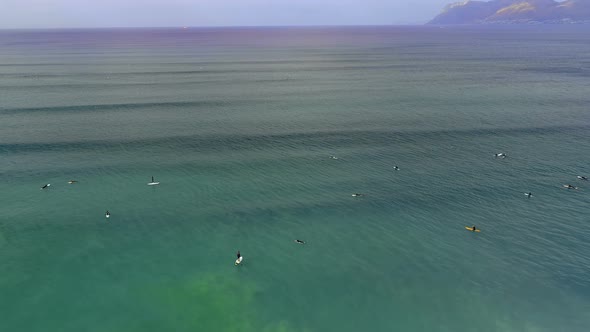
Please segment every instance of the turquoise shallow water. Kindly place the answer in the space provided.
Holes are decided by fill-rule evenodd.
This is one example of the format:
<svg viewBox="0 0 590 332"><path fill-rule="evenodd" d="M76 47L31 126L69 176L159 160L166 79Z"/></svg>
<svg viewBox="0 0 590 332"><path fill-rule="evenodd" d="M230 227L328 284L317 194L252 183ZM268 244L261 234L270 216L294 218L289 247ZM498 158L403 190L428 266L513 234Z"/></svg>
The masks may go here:
<svg viewBox="0 0 590 332"><path fill-rule="evenodd" d="M577 174L590 176L590 116L590 35L585 27L555 27L461 28L416 27L83 30L79 31L0 31L0 215L0 328L5 331L587 331L590 327L590 184L576 179ZM242 250L244 265L234 267L235 250ZM463 227L475 224L483 231L477 235ZM152 176L162 183L157 187L146 186ZM494 159L496 151L508 153L507 159ZM579 186L579 190L562 189L567 182ZM295 238L305 239L305 246L292 243ZM108 221L103 217L107 208L113 215ZM49 190L38 190L44 183L51 183Z"/></svg>

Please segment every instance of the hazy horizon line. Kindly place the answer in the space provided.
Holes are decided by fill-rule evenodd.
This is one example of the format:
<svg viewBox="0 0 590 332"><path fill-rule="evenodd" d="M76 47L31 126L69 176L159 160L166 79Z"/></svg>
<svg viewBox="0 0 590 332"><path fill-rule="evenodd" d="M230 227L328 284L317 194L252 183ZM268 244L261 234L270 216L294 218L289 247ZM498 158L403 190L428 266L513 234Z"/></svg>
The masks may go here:
<svg viewBox="0 0 590 332"><path fill-rule="evenodd" d="M218 28L303 28L326 27L384 27L407 26L427 26L427 23L407 23L405 24L402 23L398 24L339 24L307 25L214 25L192 26L120 26L98 27L42 27L20 28L0 28L0 31L12 30L10 31L19 30L78 30L121 29L195 29Z"/></svg>
<svg viewBox="0 0 590 332"><path fill-rule="evenodd" d="M63 27L7 28L0 28L0 31L30 31L73 30L107 30L160 29L177 29L181 30L196 29L233 29L256 28L343 28L366 27L436 27L440 28L451 27L500 27L515 26L538 27L541 25L533 25L525 23L519 24L457 24L447 25L420 23L413 24L344 24L306 25L214 25L192 26L129 26L93 27ZM543 26L570 26L567 24L540 24ZM590 24L575 24L575 26L590 26Z"/></svg>

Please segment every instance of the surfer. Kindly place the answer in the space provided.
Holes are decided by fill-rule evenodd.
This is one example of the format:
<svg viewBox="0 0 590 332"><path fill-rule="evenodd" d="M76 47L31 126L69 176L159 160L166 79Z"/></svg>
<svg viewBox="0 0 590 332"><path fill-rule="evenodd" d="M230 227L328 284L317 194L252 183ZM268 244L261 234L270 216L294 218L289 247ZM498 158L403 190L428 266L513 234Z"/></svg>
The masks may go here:
<svg viewBox="0 0 590 332"><path fill-rule="evenodd" d="M530 192L524 194L529 198L532 196L532 193Z"/></svg>
<svg viewBox="0 0 590 332"><path fill-rule="evenodd" d="M105 216L106 218L110 218L110 212L107 210L105 214Z"/></svg>
<svg viewBox="0 0 590 332"><path fill-rule="evenodd" d="M240 264L241 264L241 263L243 259L243 257L242 257L240 252L238 249L237 256L237 260L236 258L235 264L236 266Z"/></svg>
<svg viewBox="0 0 590 332"><path fill-rule="evenodd" d="M576 187L570 184L567 184L562 186L565 188L570 189L578 189L578 187Z"/></svg>
<svg viewBox="0 0 590 332"><path fill-rule="evenodd" d="M46 184L42 186L41 189L45 189L49 187L50 185L51 184Z"/></svg>
<svg viewBox="0 0 590 332"><path fill-rule="evenodd" d="M147 184L151 186L155 185L159 185L161 183L159 182L155 182L153 175L151 178L151 182Z"/></svg>
<svg viewBox="0 0 590 332"><path fill-rule="evenodd" d="M588 178L585 176L577 176L577 178L581 180L588 181Z"/></svg>
<svg viewBox="0 0 590 332"><path fill-rule="evenodd" d="M359 193L354 193L353 192L352 197L360 197L364 195L360 193Z"/></svg>
<svg viewBox="0 0 590 332"><path fill-rule="evenodd" d="M297 239L294 241L299 244L305 244L305 242L301 240Z"/></svg>
<svg viewBox="0 0 590 332"><path fill-rule="evenodd" d="M398 169L399 171L399 167L398 166L394 166L393 169L397 171Z"/></svg>
<svg viewBox="0 0 590 332"><path fill-rule="evenodd" d="M336 160L339 158L333 155L331 155L330 158Z"/></svg>
<svg viewBox="0 0 590 332"><path fill-rule="evenodd" d="M495 156L497 158L505 158L508 156L504 153L496 153Z"/></svg>
<svg viewBox="0 0 590 332"><path fill-rule="evenodd" d="M67 182L70 184L73 184L79 182L75 180L71 180Z"/></svg>

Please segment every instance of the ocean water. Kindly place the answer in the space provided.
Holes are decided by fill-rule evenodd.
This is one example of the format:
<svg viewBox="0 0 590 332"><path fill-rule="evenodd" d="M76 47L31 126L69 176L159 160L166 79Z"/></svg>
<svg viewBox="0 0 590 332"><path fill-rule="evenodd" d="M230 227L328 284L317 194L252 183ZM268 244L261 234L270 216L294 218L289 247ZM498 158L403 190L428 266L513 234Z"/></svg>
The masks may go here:
<svg viewBox="0 0 590 332"><path fill-rule="evenodd" d="M575 178L590 174L590 30L582 26L528 27L453 27L257 28L0 31L0 330L13 332L60 331L307 331L589 331L590 323L590 183ZM233 266L237 249L245 256L242 266ZM481 233L467 232L464 227L476 224ZM564 190L562 184L575 184L579 190ZM146 186L153 175L161 186ZM493 158L498 151L508 154L506 159Z"/></svg>

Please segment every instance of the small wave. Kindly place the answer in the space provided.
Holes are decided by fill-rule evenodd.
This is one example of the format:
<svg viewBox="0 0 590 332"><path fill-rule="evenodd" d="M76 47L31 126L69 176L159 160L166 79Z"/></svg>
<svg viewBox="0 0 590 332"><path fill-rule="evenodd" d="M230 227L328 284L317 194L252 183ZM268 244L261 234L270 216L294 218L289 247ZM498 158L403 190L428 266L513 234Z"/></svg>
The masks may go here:
<svg viewBox="0 0 590 332"><path fill-rule="evenodd" d="M202 101L169 102L147 103L131 103L109 104L92 104L82 105L60 106L37 107L23 108L14 108L0 109L0 113L5 114L17 114L28 113L49 112L53 113L58 112L64 113L77 112L109 111L116 110L128 110L152 108L194 107L213 107L226 105L228 102L220 100L206 100Z"/></svg>

